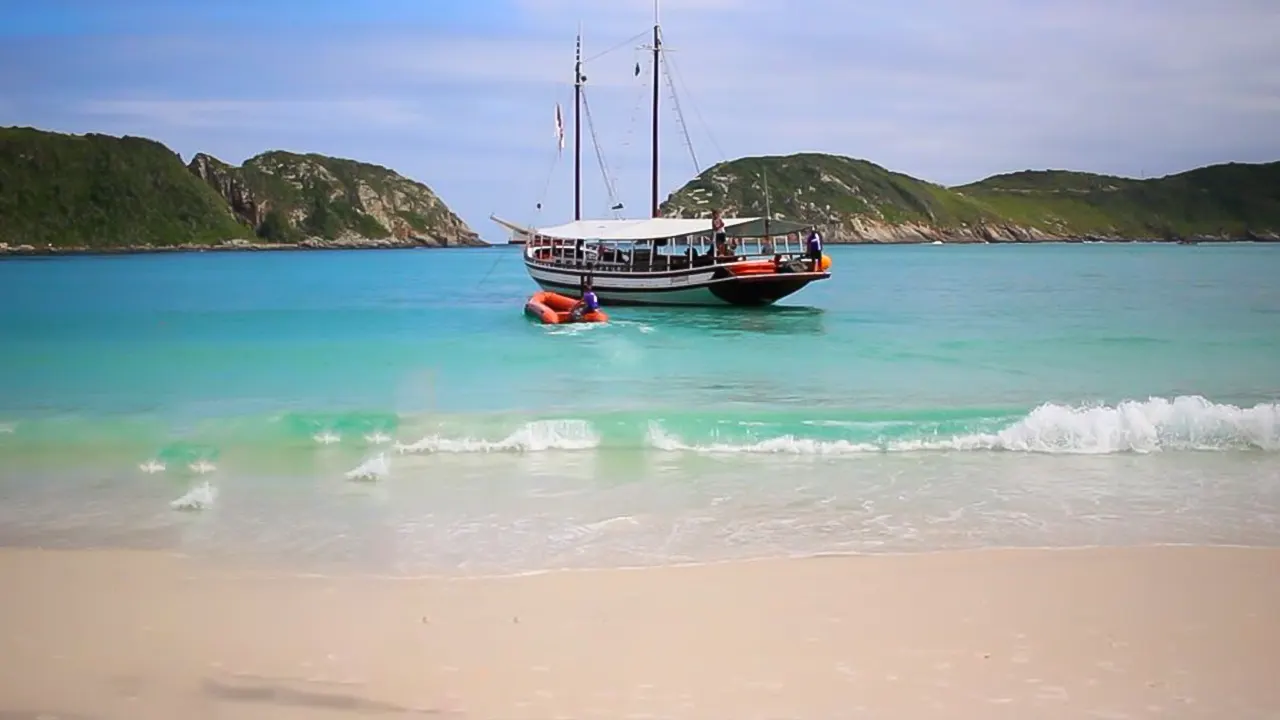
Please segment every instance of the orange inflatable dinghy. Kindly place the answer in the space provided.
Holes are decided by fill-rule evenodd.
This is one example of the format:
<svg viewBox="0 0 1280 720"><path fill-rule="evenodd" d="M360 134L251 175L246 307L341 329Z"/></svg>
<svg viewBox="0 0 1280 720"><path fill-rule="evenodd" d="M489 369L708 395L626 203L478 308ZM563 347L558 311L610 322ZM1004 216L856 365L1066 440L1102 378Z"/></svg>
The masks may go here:
<svg viewBox="0 0 1280 720"><path fill-rule="evenodd" d="M570 297L547 291L540 291L531 296L525 306L524 314L539 320L545 324L564 324L576 322L608 322L608 315L599 309L584 313L580 320L575 321L570 314L572 309L578 301Z"/></svg>

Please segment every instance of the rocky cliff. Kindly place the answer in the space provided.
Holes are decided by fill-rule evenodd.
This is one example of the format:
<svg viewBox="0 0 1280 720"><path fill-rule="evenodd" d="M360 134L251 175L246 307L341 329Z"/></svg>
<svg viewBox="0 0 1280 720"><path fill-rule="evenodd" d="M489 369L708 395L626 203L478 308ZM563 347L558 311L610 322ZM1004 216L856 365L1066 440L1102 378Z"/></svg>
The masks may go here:
<svg viewBox="0 0 1280 720"><path fill-rule="evenodd" d="M317 155L267 152L235 167L202 153L185 166L178 154L156 141L143 138L54 133L28 128L0 128L0 255L75 252L144 252L166 250L421 247L481 245L486 244L426 186L379 166Z"/></svg>
<svg viewBox="0 0 1280 720"><path fill-rule="evenodd" d="M259 239L270 242L339 245L379 242L394 246L428 246L433 247L483 245L483 241L425 185L380 166L327 156L273 151L253 157L237 168L206 154L197 154L188 165L189 170L215 190Z"/></svg>
<svg viewBox="0 0 1280 720"><path fill-rule="evenodd" d="M1094 239L1166 240L1183 239L1280 239L1280 163L1217 165L1148 181L1061 171L1025 172L1001 175L964 186L946 187L894 172L866 161L832 155L809 153L785 156L749 157L714 165L671 195L660 209L664 216L705 216L718 206L727 215L765 215L765 183L767 179L769 212L774 217L815 223L823 228L829 241L841 243L1022 242Z"/></svg>

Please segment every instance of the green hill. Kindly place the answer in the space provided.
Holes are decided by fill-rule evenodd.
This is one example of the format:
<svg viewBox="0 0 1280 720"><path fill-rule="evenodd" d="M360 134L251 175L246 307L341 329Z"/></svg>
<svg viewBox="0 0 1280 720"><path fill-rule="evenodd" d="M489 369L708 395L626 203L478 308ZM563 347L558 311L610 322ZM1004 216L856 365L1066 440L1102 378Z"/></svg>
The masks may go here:
<svg viewBox="0 0 1280 720"><path fill-rule="evenodd" d="M134 137L116 137L94 134L79 136L51 133L25 128L0 128L0 242L12 246L29 245L39 249L92 247L107 250L143 245L166 246L188 243L210 243L243 235L244 231L219 196L187 171L178 155L156 141Z"/></svg>
<svg viewBox="0 0 1280 720"><path fill-rule="evenodd" d="M900 174L862 160L824 154L809 153L786 156L749 157L714 165L671 195L661 207L663 216L706 216L714 206L723 208L726 215L764 215L764 177L768 178L769 210L775 217L819 223L833 242L1034 241L1095 238L1116 239L1280 239L1280 163L1215 165L1157 179L1141 180L1066 171L1027 171L994 176L978 182L950 188Z"/></svg>
<svg viewBox="0 0 1280 720"><path fill-rule="evenodd" d="M123 252L169 249L260 247L393 247L485 244L429 188L379 166L320 156L268 151L237 168L200 153L188 165L164 144L144 138L62 134L27 128L0 128L0 254L78 251Z"/></svg>
<svg viewBox="0 0 1280 720"><path fill-rule="evenodd" d="M185 167L178 155L160 143L145 138L62 134L26 128L0 128L0 253L259 247L387 247L485 245L428 187L381 166L318 155L271 151L253 157L237 168L201 152ZM664 215L705 216L717 206L730 215L764 215L764 180L767 174L771 213L776 217L820 224L832 242L1027 241L1079 239L1280 239L1280 163L1215 165L1157 179L1143 180L1053 170L1008 173L962 186L946 187L890 171L867 161L808 152L787 156L748 157L712 166L670 196L660 209Z"/></svg>
<svg viewBox="0 0 1280 720"><path fill-rule="evenodd" d="M263 240L288 243L314 237L335 241L388 238L394 243L436 246L481 245L479 237L426 186L381 166L312 154L303 155L274 150L251 158L238 168L203 153L197 154L189 165L190 171L207 182L226 201L237 216Z"/></svg>

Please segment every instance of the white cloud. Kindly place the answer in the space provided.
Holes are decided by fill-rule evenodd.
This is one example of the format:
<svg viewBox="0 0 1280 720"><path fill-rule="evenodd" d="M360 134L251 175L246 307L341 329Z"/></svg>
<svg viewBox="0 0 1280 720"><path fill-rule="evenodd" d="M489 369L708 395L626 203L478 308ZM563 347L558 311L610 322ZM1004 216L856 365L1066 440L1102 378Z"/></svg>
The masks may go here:
<svg viewBox="0 0 1280 720"><path fill-rule="evenodd" d="M219 99L185 100L159 99L117 99L87 100L79 106L84 114L133 118L142 122L185 128L241 128L246 129L295 128L302 124L320 122L328 124L358 124L376 127L406 127L424 123L428 119L420 110L400 100L380 98L365 99L309 100L253 100Z"/></svg>

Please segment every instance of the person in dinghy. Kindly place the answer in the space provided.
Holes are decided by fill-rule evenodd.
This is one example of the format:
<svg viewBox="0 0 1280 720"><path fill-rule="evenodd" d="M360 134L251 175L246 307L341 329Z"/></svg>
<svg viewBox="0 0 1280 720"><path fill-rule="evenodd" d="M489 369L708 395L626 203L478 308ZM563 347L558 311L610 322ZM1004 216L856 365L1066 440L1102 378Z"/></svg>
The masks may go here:
<svg viewBox="0 0 1280 720"><path fill-rule="evenodd" d="M600 307L598 299L594 291L591 280L587 279L584 283L582 297L573 307L571 311L571 319L575 322L581 322L585 314L597 311Z"/></svg>

